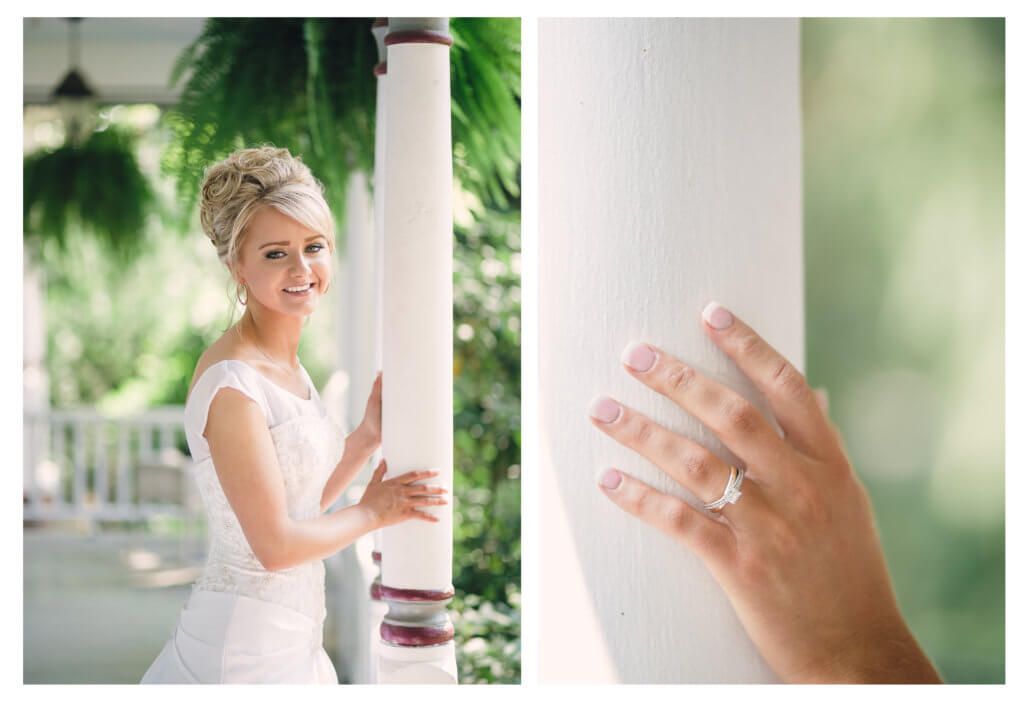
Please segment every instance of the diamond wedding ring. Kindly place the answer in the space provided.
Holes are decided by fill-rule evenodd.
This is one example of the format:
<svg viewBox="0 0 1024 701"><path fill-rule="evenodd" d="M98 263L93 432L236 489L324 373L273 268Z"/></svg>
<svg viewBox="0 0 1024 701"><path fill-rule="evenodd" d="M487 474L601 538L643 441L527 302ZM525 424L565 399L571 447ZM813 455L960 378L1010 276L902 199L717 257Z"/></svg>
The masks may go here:
<svg viewBox="0 0 1024 701"><path fill-rule="evenodd" d="M735 504L742 494L740 487L743 481L745 472L745 468L732 466L729 480L724 490L723 494L719 499L705 503L705 508L709 511L715 512L719 511L727 504Z"/></svg>

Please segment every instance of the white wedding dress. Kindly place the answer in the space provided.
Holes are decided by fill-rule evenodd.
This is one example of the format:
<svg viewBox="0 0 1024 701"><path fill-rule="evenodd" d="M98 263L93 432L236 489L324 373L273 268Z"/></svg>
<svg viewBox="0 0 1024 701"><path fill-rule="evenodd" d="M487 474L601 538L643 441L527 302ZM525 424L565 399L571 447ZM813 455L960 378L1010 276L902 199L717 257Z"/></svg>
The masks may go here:
<svg viewBox="0 0 1024 701"><path fill-rule="evenodd" d="M323 486L343 453L344 431L328 415L305 368L301 368L309 388L309 399L303 399L278 385L241 360L224 360L209 367L196 382L185 406L185 434L194 462L194 474L206 509L210 538L208 559L184 606L170 640L142 678L143 683L338 683L336 672L321 643L325 615L324 566L320 559L275 572L266 570L254 555L220 485L203 433L211 400L221 388L229 387L244 393L263 409L276 451L287 496L287 511L293 520L318 517Z"/></svg>

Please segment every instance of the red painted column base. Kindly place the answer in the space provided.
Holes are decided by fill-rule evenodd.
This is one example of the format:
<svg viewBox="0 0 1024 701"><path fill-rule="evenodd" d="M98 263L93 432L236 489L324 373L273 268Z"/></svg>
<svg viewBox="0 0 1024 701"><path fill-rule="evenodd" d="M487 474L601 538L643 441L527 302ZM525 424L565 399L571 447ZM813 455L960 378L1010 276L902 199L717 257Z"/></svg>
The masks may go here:
<svg viewBox="0 0 1024 701"><path fill-rule="evenodd" d="M438 590L421 590L396 588L380 585L378 589L381 600L387 602L389 607L380 628L381 639L391 645L407 647L421 647L442 645L452 640L454 636L454 627L449 618L446 610L448 602L454 597L454 589Z"/></svg>

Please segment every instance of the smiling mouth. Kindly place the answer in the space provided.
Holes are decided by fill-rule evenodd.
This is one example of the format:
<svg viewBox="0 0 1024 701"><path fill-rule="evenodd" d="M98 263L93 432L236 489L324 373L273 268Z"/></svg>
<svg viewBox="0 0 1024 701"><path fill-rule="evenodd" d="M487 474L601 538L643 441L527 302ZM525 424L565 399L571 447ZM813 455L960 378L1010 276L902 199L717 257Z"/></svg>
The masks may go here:
<svg viewBox="0 0 1024 701"><path fill-rule="evenodd" d="M297 295L303 295L309 292L315 285L315 283L307 283L306 285L289 287L284 289L284 291L290 294Z"/></svg>

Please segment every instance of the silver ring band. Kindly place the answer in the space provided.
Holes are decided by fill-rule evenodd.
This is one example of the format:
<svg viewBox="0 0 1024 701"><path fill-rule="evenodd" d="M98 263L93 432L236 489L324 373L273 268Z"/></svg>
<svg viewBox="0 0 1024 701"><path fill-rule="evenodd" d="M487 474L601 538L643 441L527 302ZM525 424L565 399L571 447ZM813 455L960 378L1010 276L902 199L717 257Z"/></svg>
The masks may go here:
<svg viewBox="0 0 1024 701"><path fill-rule="evenodd" d="M719 511L727 504L735 504L742 494L740 487L743 481L745 473L745 468L732 466L729 480L721 497L714 501L705 503L705 508L709 511Z"/></svg>

